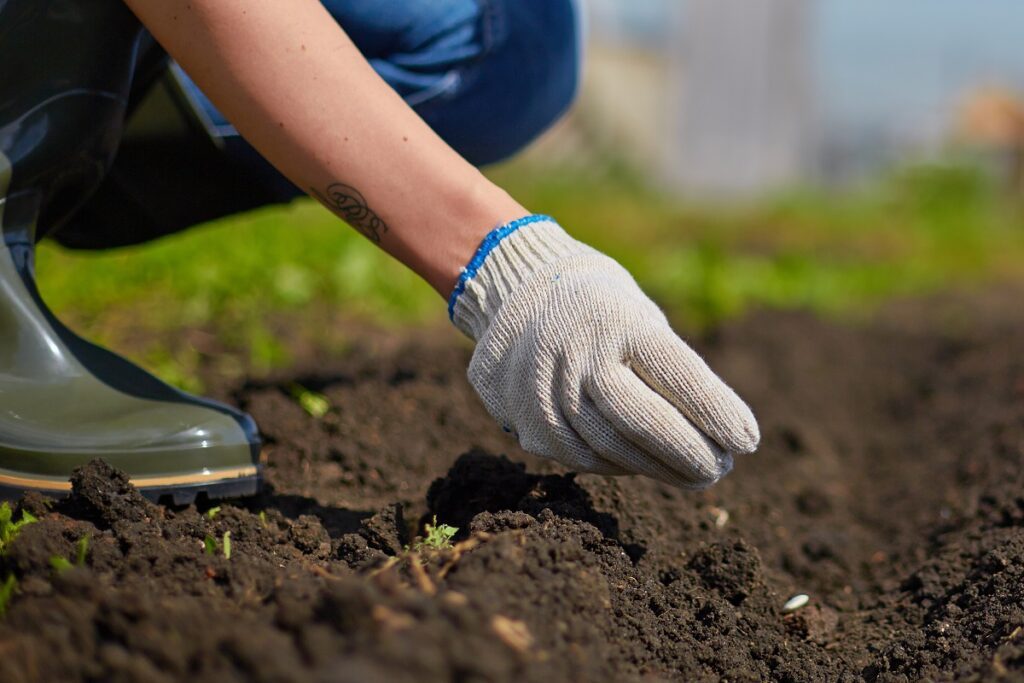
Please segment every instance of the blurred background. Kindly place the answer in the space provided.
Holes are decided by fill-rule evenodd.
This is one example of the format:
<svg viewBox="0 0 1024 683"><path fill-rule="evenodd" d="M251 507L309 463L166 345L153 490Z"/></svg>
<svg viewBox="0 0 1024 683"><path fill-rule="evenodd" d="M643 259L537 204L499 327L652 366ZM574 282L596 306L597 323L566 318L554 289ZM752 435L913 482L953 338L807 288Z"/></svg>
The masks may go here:
<svg viewBox="0 0 1024 683"><path fill-rule="evenodd" d="M856 318L892 298L944 290L1019 284L1024 275L1024 5L1013 0L618 0L585 2L588 36L582 92L572 112L527 152L486 172L535 211L553 214L572 232L621 260L684 331L694 333L755 306L811 309L823 315ZM434 292L310 200L225 219L152 244L98 254L71 253L48 244L39 252L39 285L54 308L78 330L125 353L183 388L201 390L205 380L271 372L302 355L340 352L373 330L446 325L444 305Z"/></svg>
<svg viewBox="0 0 1024 683"><path fill-rule="evenodd" d="M752 2L701 0L589 0L590 46L583 99L565 133L579 145L564 145L573 155L605 147L623 155L666 189L689 196L725 198L749 197L798 185L844 185L896 164L939 159L953 153L982 154L990 172L1004 175L1003 181L1019 183L1024 77L1024 6L1011 0L983 0L971 3L954 0L905 0L896 4L877 0L783 0Z"/></svg>

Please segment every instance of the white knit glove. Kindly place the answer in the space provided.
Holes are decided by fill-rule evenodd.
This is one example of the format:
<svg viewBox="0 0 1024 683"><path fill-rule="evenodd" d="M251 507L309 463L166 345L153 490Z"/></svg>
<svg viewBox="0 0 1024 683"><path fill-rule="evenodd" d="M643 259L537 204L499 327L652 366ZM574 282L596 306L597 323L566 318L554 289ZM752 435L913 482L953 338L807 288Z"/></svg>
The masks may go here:
<svg viewBox="0 0 1024 683"><path fill-rule="evenodd" d="M759 440L758 424L748 406L710 370L701 358L672 331L663 313L640 289L628 272L612 259L573 239L548 216L530 216L499 228L488 235L462 275L448 305L454 324L477 342L467 376L491 414L518 437L524 450L553 459L573 470L611 475L640 473L684 488L707 488L732 469L732 454L754 452Z"/></svg>

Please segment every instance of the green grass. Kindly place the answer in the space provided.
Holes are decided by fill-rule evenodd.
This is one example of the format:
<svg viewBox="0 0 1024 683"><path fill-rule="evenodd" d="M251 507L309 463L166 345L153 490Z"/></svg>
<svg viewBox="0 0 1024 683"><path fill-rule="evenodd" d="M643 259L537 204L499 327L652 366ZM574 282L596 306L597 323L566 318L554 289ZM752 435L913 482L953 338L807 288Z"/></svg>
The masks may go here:
<svg viewBox="0 0 1024 683"><path fill-rule="evenodd" d="M822 191L795 192L756 203L728 207L679 203L634 183L628 176L533 178L517 173L504 180L516 194L533 198L532 209L551 213L585 240L619 259L651 294L677 318L697 326L711 324L755 306L800 307L831 314L866 310L891 297L1001 280L1024 280L1024 213L1019 202L1005 196L985 176L964 167L936 165L907 169L878 178L873 183L841 194Z"/></svg>
<svg viewBox="0 0 1024 683"><path fill-rule="evenodd" d="M269 322L272 316L306 312L317 305L335 307L384 325L424 320L442 308L439 296L417 277L311 201L299 201L289 206L261 210L219 221L146 245L105 252L69 252L49 243L41 244L37 258L39 285L44 297L59 316L71 321L76 329L99 342L123 349L127 342L134 357L169 381L195 390L194 373L200 354L185 344L146 343L136 349L136 337L176 336L182 326L213 329L220 343L243 354L245 363L261 371L287 363L290 356ZM341 344L341 331L310 327L308 332Z"/></svg>
<svg viewBox="0 0 1024 683"><path fill-rule="evenodd" d="M929 166L895 172L857 190L838 194L821 191L796 192L757 203L725 207L682 203L652 190L625 173L607 170L585 173L510 165L490 174L534 211L551 214L577 236L619 259L674 317L693 327L711 324L755 306L802 307L832 314L867 310L890 297L1001 280L1024 280L1024 215L1021 204L1002 196L983 175L954 166ZM234 363L259 371L288 363L288 347L279 338L274 319L310 320L303 334L328 344L343 344L346 331L325 325L325 311L342 310L383 326L443 321L445 304L427 285L309 200L282 206L225 219L148 245L103 253L71 253L45 243L38 254L40 286L54 310L92 338L124 350L168 380L196 390L195 372L204 352L177 338L182 326L212 330L220 345L236 354Z"/></svg>

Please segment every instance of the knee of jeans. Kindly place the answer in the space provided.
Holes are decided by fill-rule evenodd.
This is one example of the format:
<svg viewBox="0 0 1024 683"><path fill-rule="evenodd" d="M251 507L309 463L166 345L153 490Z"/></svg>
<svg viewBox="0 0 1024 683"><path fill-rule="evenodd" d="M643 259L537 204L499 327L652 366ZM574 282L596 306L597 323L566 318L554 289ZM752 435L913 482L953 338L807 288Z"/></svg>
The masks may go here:
<svg viewBox="0 0 1024 683"><path fill-rule="evenodd" d="M453 147L474 164L481 165L500 161L520 151L558 120L569 108L578 93L580 77L580 35L575 0L485 0L481 5L492 7L498 15L491 24L485 15L481 30L485 51L475 63L463 70L457 90L452 96L438 98L421 109L420 113Z"/></svg>
<svg viewBox="0 0 1024 683"><path fill-rule="evenodd" d="M325 3L381 77L411 105L415 106L450 93L457 85L457 74L478 60L484 50L478 29L482 9L480 0L380 0L374 3L353 4L349 1L327 0Z"/></svg>
<svg viewBox="0 0 1024 683"><path fill-rule="evenodd" d="M511 128L510 133L529 138L522 141L524 145L552 125L564 115L574 101L578 92L580 79L580 63L577 31L574 26L531 55L535 62L528 76L518 80L519 120Z"/></svg>
<svg viewBox="0 0 1024 683"><path fill-rule="evenodd" d="M500 160L520 151L562 117L576 98L580 79L580 34L576 0L516 0L505 3L509 20L507 42L495 68L508 70L494 79L503 94L492 111L495 127L490 161Z"/></svg>

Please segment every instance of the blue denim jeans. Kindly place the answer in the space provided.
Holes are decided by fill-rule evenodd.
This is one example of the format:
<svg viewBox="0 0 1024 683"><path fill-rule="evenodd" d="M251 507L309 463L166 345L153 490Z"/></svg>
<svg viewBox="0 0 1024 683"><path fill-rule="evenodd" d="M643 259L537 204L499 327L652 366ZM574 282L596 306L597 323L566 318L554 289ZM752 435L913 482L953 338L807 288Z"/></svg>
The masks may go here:
<svg viewBox="0 0 1024 683"><path fill-rule="evenodd" d="M527 145L565 112L575 96L578 84L580 46L576 0L323 0L323 4L385 81L404 98L441 137L471 163L482 165L505 159ZM187 89L212 124L213 133L223 139L227 152L248 164L258 164L260 159L198 87L181 72Z"/></svg>

